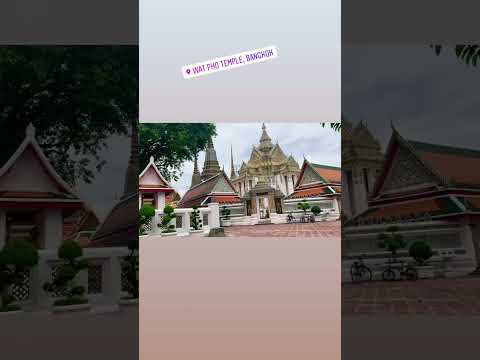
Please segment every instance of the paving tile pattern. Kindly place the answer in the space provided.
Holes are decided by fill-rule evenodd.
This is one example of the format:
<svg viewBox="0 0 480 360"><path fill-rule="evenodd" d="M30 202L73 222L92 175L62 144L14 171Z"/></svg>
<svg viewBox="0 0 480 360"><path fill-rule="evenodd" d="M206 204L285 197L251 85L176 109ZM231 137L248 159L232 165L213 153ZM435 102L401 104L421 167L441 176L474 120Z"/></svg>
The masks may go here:
<svg viewBox="0 0 480 360"><path fill-rule="evenodd" d="M414 281L399 281L389 282L377 281L342 285L342 316L371 315L414 315L469 316L480 315L480 277L465 277L467 278L444 279L430 279Z"/></svg>
<svg viewBox="0 0 480 360"><path fill-rule="evenodd" d="M324 221L326 222L306 223L282 224L273 224L245 226L233 226L224 229L227 236L234 237L242 236L249 237L300 237L307 238L316 237L338 239L340 242L340 221Z"/></svg>

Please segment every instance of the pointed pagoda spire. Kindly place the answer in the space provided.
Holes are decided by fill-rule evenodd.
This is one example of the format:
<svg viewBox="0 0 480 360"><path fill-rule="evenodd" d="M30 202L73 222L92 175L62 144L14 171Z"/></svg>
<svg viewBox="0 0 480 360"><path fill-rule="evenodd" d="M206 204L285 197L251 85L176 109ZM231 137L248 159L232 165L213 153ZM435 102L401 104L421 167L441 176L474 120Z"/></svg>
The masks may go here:
<svg viewBox="0 0 480 360"><path fill-rule="evenodd" d="M201 180L203 181L213 176L218 174L221 170L218 162L215 150L213 144L211 136L208 141L205 158L204 164L201 176Z"/></svg>
<svg viewBox="0 0 480 360"><path fill-rule="evenodd" d="M230 179L233 179L237 177L236 172L234 167L233 154L233 147L231 144L231 162L230 167L231 165L231 170Z"/></svg>
<svg viewBox="0 0 480 360"><path fill-rule="evenodd" d="M201 182L201 175L198 169L198 155L195 155L194 162L194 168L192 176L192 180L190 188L191 188L197 185Z"/></svg>
<svg viewBox="0 0 480 360"><path fill-rule="evenodd" d="M267 133L265 124L263 122L262 127L262 134L260 140L259 150L264 151L268 151L272 149L273 145L271 141L271 139Z"/></svg>
<svg viewBox="0 0 480 360"><path fill-rule="evenodd" d="M130 157L125 177L124 190L123 198L127 197L137 192L138 192L138 159L139 155L138 132L138 120L134 119L132 122L131 136Z"/></svg>

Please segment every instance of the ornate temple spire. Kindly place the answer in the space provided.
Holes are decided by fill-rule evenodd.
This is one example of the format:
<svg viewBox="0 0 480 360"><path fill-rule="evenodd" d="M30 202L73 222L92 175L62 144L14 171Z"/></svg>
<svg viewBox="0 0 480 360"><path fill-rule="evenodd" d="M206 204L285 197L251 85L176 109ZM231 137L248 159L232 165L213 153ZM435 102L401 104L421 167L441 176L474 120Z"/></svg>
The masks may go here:
<svg viewBox="0 0 480 360"><path fill-rule="evenodd" d="M221 170L218 162L215 150L213 146L213 142L211 136L208 141L205 158L204 164L201 176L201 180L203 181L213 176L218 174Z"/></svg>
<svg viewBox="0 0 480 360"><path fill-rule="evenodd" d="M234 166L233 155L233 147L231 144L231 170L230 179L233 179L237 177Z"/></svg>
<svg viewBox="0 0 480 360"><path fill-rule="evenodd" d="M137 192L138 192L138 159L139 155L138 132L138 122L136 119L132 121L131 138L130 157L125 177L124 192L122 198L127 197Z"/></svg>
<svg viewBox="0 0 480 360"><path fill-rule="evenodd" d="M195 155L194 162L194 169L193 171L191 184L190 188L191 188L197 185L201 182L201 175L198 169L198 155Z"/></svg>
<svg viewBox="0 0 480 360"><path fill-rule="evenodd" d="M259 150L265 151L269 151L273 146L271 139L267 133L265 124L263 122L262 127L262 134L260 140Z"/></svg>

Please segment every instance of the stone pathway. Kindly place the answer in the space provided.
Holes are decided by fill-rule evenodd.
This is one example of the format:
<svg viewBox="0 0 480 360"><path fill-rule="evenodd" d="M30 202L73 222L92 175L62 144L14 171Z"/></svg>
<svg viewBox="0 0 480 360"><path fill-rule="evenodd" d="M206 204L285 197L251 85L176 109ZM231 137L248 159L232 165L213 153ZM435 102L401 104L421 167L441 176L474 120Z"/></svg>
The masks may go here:
<svg viewBox="0 0 480 360"><path fill-rule="evenodd" d="M373 315L457 315L463 316L480 315L480 277L466 277L468 278L419 280L415 282L404 281L384 282L370 282L342 285L342 316Z"/></svg>
<svg viewBox="0 0 480 360"><path fill-rule="evenodd" d="M325 221L327 222L305 223L283 224L251 225L253 226L234 226L226 228L225 229L226 236L235 237L235 236L256 237L305 237L309 238L313 237L332 238L336 238L340 239L340 221Z"/></svg>

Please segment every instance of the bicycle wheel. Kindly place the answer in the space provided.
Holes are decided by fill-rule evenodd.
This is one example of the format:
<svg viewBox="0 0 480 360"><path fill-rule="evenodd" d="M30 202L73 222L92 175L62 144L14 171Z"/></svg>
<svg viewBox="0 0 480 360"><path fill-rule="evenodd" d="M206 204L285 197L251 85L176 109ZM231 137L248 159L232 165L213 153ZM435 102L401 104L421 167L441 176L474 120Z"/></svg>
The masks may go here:
<svg viewBox="0 0 480 360"><path fill-rule="evenodd" d="M386 269L382 274L382 279L385 281L393 281L395 278L395 272L391 269Z"/></svg>
<svg viewBox="0 0 480 360"><path fill-rule="evenodd" d="M355 266L352 263L350 271L351 277L352 282L358 281L360 273Z"/></svg>
<svg viewBox="0 0 480 360"><path fill-rule="evenodd" d="M418 274L416 270L416 269L410 267L405 270L404 274L407 280L416 281L418 278Z"/></svg>
<svg viewBox="0 0 480 360"><path fill-rule="evenodd" d="M367 267L368 266L362 265L359 270L360 270L362 280L365 281L370 281L372 278L372 274L371 270Z"/></svg>

